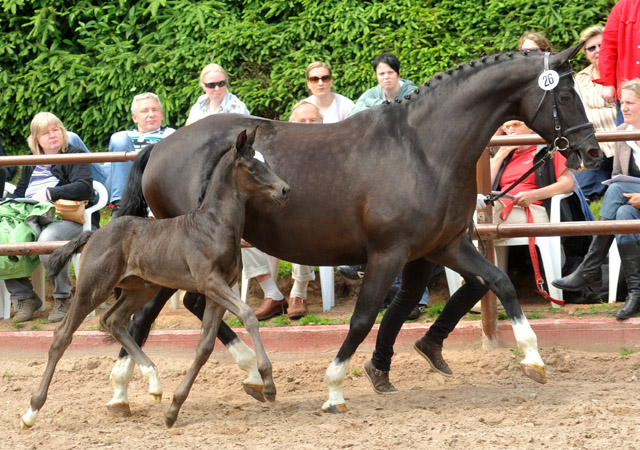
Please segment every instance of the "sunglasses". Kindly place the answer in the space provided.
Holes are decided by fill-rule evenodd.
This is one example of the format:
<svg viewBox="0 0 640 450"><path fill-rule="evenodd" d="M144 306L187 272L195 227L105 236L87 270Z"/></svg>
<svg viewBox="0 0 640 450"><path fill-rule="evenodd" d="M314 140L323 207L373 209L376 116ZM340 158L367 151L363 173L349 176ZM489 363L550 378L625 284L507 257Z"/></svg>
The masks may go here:
<svg viewBox="0 0 640 450"><path fill-rule="evenodd" d="M321 77L313 76L308 78L308 81L313 84L317 84L321 79L323 82L324 83L326 83L332 79L331 75L325 75Z"/></svg>
<svg viewBox="0 0 640 450"><path fill-rule="evenodd" d="M522 52L528 53L531 52L537 52L541 51L541 49L537 47L534 47L530 48L520 48L519 50Z"/></svg>
<svg viewBox="0 0 640 450"><path fill-rule="evenodd" d="M601 44L598 44L591 46L587 48L586 47L586 51L590 52L594 52L596 49L601 47Z"/></svg>
<svg viewBox="0 0 640 450"><path fill-rule="evenodd" d="M225 86L226 86L226 80L221 80L223 81L207 83L203 83L205 87L212 89L216 88L214 87L219 87L221 88Z"/></svg>

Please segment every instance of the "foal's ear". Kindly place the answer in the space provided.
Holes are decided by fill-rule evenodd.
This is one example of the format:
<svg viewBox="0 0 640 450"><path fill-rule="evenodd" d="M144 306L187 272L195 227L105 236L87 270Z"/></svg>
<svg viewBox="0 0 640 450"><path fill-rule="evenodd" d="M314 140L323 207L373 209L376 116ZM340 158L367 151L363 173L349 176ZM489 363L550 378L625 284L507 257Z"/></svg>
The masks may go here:
<svg viewBox="0 0 640 450"><path fill-rule="evenodd" d="M568 49L566 49L552 56L553 64L555 66L559 66L574 58L578 53L583 46L585 42L582 42L577 45Z"/></svg>
<svg viewBox="0 0 640 450"><path fill-rule="evenodd" d="M237 137L237 139L235 145L236 150L236 154L240 156L244 156L246 154L247 142L247 134L246 130L241 131Z"/></svg>

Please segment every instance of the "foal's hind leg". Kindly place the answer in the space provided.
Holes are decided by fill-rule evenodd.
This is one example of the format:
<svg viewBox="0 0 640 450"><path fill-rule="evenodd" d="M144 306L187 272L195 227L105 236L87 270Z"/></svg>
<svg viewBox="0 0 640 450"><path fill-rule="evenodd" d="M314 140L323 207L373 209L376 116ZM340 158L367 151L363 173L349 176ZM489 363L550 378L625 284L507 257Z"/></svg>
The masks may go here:
<svg viewBox="0 0 640 450"><path fill-rule="evenodd" d="M221 321L217 336L226 347L236 362L239 368L248 374L247 378L243 381L243 387L245 392L253 397L257 400L262 402L266 401L263 391L263 383L262 378L258 370L256 355L254 351L242 341L232 329L223 321ZM187 293L183 299L184 306L202 321L206 300L204 295L196 293Z"/></svg>
<svg viewBox="0 0 640 450"><path fill-rule="evenodd" d="M213 350L217 331L225 311L224 307L215 303L207 298L207 303L205 307L200 338L196 352L196 356L185 377L174 393L173 399L170 407L165 416L165 425L170 428L175 423L181 407L186 399L200 370L209 358Z"/></svg>
<svg viewBox="0 0 640 450"><path fill-rule="evenodd" d="M511 323L518 346L525 356L520 364L524 373L535 381L541 383L546 383L545 367L538 351L537 338L530 326L518 302L515 289L508 276L480 254L467 239L462 237L447 249L447 253L438 257L438 262L456 271L466 277L474 278L494 292L503 305Z"/></svg>
<svg viewBox="0 0 640 450"><path fill-rule="evenodd" d="M69 310L60 324L56 327L48 354L48 359L43 378L38 390L32 395L29 410L21 417L21 428L26 429L32 427L35 423L39 411L46 401L48 390L57 364L60 359L72 340L73 334L84 320L89 312L93 311L100 303L106 299L108 295L108 290L104 296L97 290L90 296L85 295L86 290L80 285L76 292L76 298L71 304Z"/></svg>
<svg viewBox="0 0 640 450"><path fill-rule="evenodd" d="M126 327L132 314L136 311L158 292L160 288L148 288L144 287L139 289L123 290L114 305L101 316L101 323L123 347L129 354L131 359L139 366L141 371L149 380L149 392L154 400L160 401L162 396L162 388L157 373L156 367L128 332ZM125 396L124 403L122 398L118 398L119 402L110 401L107 406L111 413L125 416L130 414L128 404ZM132 363L128 362L127 369L132 370Z"/></svg>
<svg viewBox="0 0 640 450"><path fill-rule="evenodd" d="M112 414L123 417L127 417L131 415L127 393L129 384L132 377L135 366L134 362L125 349L121 348L118 358L112 370L110 377L110 381L114 390L113 398L107 404L108 411ZM150 332L153 323L168 300L175 291L167 288L162 288L154 298L137 311L135 313L129 323L127 328L137 345L141 347L146 340Z"/></svg>

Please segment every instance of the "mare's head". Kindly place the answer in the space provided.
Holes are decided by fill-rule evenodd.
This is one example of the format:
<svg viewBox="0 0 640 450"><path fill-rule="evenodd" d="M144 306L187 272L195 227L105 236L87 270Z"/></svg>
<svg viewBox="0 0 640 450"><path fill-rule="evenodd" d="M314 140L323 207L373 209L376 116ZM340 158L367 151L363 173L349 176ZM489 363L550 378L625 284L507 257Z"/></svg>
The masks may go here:
<svg viewBox="0 0 640 450"><path fill-rule="evenodd" d="M530 62L525 69L535 73L524 78L528 79L524 95L520 104L520 115L527 125L547 141L557 147L567 159L567 167L574 169L591 168L596 166L603 156L596 138L593 126L588 120L580 97L576 89L572 73L571 60L578 52L582 44L555 54L539 54L529 53L525 58Z"/></svg>
<svg viewBox="0 0 640 450"><path fill-rule="evenodd" d="M234 158L236 169L237 185L239 189L249 197L257 197L263 195L268 196L275 201L279 203L283 203L288 199L290 188L288 184L278 177L264 161L262 155L256 153L252 146L258 126L248 136L245 129L238 136L234 148L231 150L234 154Z"/></svg>

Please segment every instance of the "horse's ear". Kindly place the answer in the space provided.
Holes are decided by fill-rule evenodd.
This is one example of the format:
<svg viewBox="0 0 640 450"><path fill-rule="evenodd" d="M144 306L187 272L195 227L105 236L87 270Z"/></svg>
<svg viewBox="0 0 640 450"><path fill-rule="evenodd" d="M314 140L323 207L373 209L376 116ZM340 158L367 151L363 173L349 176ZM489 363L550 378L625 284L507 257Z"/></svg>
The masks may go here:
<svg viewBox="0 0 640 450"><path fill-rule="evenodd" d="M554 66L559 66L564 64L575 57L583 46L585 42L582 42L575 46L562 51L552 56L552 60L555 62Z"/></svg>
<svg viewBox="0 0 640 450"><path fill-rule="evenodd" d="M240 132L237 138L235 146L236 150L236 154L241 156L245 156L247 148L250 148L250 144L248 147L247 144L247 134L246 130L242 130L244 131Z"/></svg>
<svg viewBox="0 0 640 450"><path fill-rule="evenodd" d="M248 134L247 144L250 148L253 145L258 128L258 126L257 125L249 135Z"/></svg>

